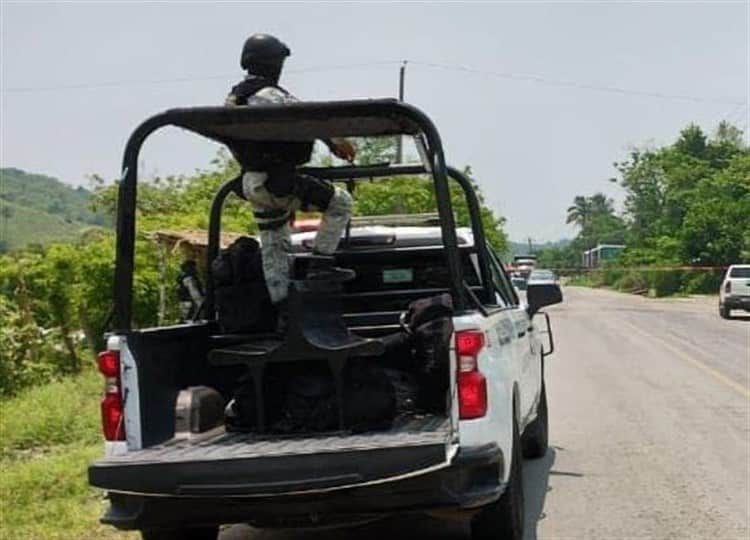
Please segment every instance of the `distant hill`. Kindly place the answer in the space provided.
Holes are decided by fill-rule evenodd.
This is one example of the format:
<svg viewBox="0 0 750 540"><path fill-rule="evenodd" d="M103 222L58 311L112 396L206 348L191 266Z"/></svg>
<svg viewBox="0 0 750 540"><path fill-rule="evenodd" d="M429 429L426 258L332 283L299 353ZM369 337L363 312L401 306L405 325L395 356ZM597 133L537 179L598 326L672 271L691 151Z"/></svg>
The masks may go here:
<svg viewBox="0 0 750 540"><path fill-rule="evenodd" d="M82 230L92 226L104 226L108 223L106 218L91 211L89 205L91 194L87 189L80 187L74 188L52 177L30 173L14 168L1 168L0 173L0 252L23 247L29 244L42 244L52 241L74 240Z"/></svg>

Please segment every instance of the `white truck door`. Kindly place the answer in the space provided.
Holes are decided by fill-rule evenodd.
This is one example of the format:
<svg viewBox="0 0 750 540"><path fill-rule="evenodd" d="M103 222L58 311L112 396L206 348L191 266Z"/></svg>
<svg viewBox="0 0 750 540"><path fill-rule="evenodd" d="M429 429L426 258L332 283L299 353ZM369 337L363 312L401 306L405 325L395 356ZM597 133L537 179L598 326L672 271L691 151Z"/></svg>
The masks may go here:
<svg viewBox="0 0 750 540"><path fill-rule="evenodd" d="M490 248L493 275L500 293L510 308L509 314L512 320L514 331L513 335L514 341L514 361L518 367L519 398L520 414L522 420L527 418L535 404L540 386L538 362L534 353L533 340L530 321L524 305L520 303L510 280L502 265L494 252Z"/></svg>

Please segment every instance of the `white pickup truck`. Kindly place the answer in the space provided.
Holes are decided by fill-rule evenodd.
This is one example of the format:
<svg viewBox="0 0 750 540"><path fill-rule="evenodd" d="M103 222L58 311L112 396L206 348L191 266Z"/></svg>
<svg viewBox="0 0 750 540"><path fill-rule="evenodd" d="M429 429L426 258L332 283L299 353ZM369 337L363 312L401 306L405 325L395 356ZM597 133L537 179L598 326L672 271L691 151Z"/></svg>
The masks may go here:
<svg viewBox="0 0 750 540"><path fill-rule="evenodd" d="M248 523L258 527L316 526L355 522L414 511L446 516L449 512L471 520L472 538L479 540L522 539L524 520L522 459L543 457L548 447L547 402L544 380L544 358L553 348L549 319L539 308L563 301L557 283L529 284L526 304L521 306L502 264L485 241L473 184L460 172L445 166L435 127L415 109L391 100L296 105L285 110L271 105L250 112L212 108L170 111L144 124L151 131L162 125L179 125L231 145L231 138L264 136L281 121L305 131L300 138L407 133L421 138L424 165L310 169L306 172L353 186L356 182L431 175L436 188L439 226L353 226L336 252L337 263L356 271L357 277L331 296L307 282L295 283L288 334L229 333L222 329L210 274L207 305L201 319L185 325L141 330L130 327L134 202L138 150L148 130L141 126L126 150L126 174L120 189L115 300L115 327L100 358L100 369L107 380L102 409L107 455L89 467L89 483L108 491L110 506L101 521L122 529L139 529L146 540L188 539L214 540L221 524ZM374 366L385 363L413 373L428 401L399 415L385 426L352 429L346 408L362 404L365 387L353 392L346 374L349 364L364 358ZM278 434L272 426L283 381L292 379L300 362L327 362L337 386L338 428ZM435 367L429 377L419 379L418 348L409 343L396 354L382 344L404 330L405 315L416 299L449 298L448 339L426 344ZM254 383L257 421L250 430L233 430L224 424L223 406L249 379ZM217 193L210 222L209 261L217 259L221 207L240 179L231 180ZM446 185L450 178L463 190L470 215L471 228L456 228ZM294 237L294 260L304 260L312 232ZM542 320L549 343L544 349L536 322Z"/></svg>
<svg viewBox="0 0 750 540"><path fill-rule="evenodd" d="M750 312L750 265L732 265L728 268L719 292L719 313L722 318L727 319L731 318L731 310L736 309L741 309Z"/></svg>

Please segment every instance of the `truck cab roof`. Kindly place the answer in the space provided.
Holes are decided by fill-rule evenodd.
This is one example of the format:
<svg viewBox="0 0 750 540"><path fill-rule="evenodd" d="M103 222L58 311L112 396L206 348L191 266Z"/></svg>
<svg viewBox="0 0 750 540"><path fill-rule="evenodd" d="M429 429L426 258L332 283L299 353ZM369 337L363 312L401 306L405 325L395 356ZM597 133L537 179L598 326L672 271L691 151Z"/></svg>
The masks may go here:
<svg viewBox="0 0 750 540"><path fill-rule="evenodd" d="M436 226L404 226L370 225L366 226L352 227L349 233L349 243L341 246L339 251L358 250L369 248L376 248L380 249L389 248L397 249L402 248L422 248L442 246L442 239L441 228ZM295 251L302 252L312 249L313 242L317 231L298 232L292 235L292 244ZM459 227L455 229L459 247L474 247L474 237L471 229L467 227Z"/></svg>

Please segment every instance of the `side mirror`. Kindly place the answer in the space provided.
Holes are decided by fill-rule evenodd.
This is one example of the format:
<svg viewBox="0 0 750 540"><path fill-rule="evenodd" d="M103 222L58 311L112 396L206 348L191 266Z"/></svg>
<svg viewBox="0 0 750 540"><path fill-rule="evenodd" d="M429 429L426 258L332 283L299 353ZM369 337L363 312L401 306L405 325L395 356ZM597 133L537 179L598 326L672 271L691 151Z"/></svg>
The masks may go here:
<svg viewBox="0 0 750 540"><path fill-rule="evenodd" d="M542 282L538 283L528 282L526 292L527 300L527 311L531 317L542 308L546 306L561 303L563 299L560 287L557 283L551 282Z"/></svg>

